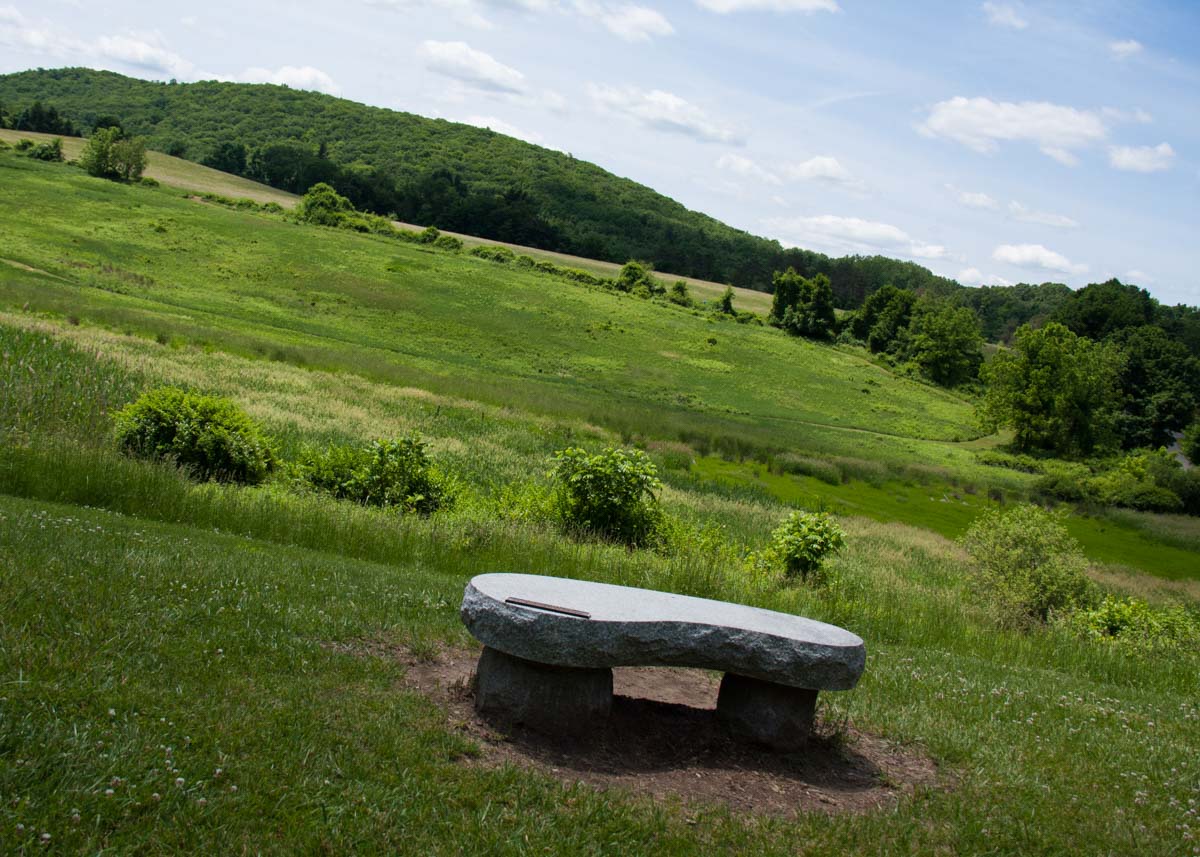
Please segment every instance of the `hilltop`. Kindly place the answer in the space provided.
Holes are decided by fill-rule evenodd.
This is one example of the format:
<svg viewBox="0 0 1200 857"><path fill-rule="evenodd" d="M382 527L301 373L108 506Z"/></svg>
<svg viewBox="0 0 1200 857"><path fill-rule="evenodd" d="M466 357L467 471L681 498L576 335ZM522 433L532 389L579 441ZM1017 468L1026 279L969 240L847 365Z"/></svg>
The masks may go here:
<svg viewBox="0 0 1200 857"><path fill-rule="evenodd" d="M118 118L127 133L145 136L151 148L191 160L205 162L298 194L318 181L328 181L362 208L439 228L617 263L639 258L676 274L769 291L772 272L792 266L807 276L820 272L830 275L840 303L849 308L884 284L945 292L957 286L913 263L878 256L833 258L807 250L782 248L779 243L735 229L645 187L567 154L478 127L365 105L332 96L274 85L204 82L183 84L152 82L103 71L76 68L30 71L0 76L0 112L13 116L37 100L52 106L86 130L100 117Z"/></svg>

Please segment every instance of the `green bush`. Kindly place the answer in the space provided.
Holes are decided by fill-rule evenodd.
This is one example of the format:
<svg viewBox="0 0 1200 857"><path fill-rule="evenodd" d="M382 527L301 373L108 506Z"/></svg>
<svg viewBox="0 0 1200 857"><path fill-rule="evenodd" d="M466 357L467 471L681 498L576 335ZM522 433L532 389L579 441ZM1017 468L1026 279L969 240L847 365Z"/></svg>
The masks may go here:
<svg viewBox="0 0 1200 857"><path fill-rule="evenodd" d="M661 487L656 468L644 451L609 448L595 455L578 448L567 448L554 455L554 513L561 526L568 531L595 536L631 546L647 546L655 541L664 520L655 492Z"/></svg>
<svg viewBox="0 0 1200 857"><path fill-rule="evenodd" d="M491 261L504 264L513 262L517 255L510 249L506 247L497 245L478 245L469 250L471 255Z"/></svg>
<svg viewBox="0 0 1200 857"><path fill-rule="evenodd" d="M817 571L828 556L838 552L845 544L845 534L827 513L795 511L771 534L770 551L782 564L786 575L806 580Z"/></svg>
<svg viewBox="0 0 1200 857"><path fill-rule="evenodd" d="M173 387L162 387L145 393L115 415L116 437L120 448L128 454L142 458L173 461L197 479L235 482L251 484L261 482L274 467L276 460L269 440L259 427L234 403L224 398L202 395Z"/></svg>
<svg viewBox="0 0 1200 857"><path fill-rule="evenodd" d="M324 450L310 449L303 453L296 467L297 475L302 482L314 490L369 506L396 507L406 512L428 514L451 505L453 493L450 480L439 471L429 457L426 442L417 433L394 440L376 440L366 447L332 446Z"/></svg>
<svg viewBox="0 0 1200 857"><path fill-rule="evenodd" d="M990 599L999 619L1004 623L1025 624L1047 621L1054 614L1089 605L1094 601L1093 587L1086 574L1087 562L1078 544L1065 528L1062 514L1048 511L1034 505L1019 505L1007 511L993 510L980 515L960 540L971 559L976 583L983 594Z"/></svg>
<svg viewBox="0 0 1200 857"><path fill-rule="evenodd" d="M64 158L62 147L62 139L56 137L50 141L41 143L28 148L26 155L31 158L38 160L49 162L62 162Z"/></svg>
<svg viewBox="0 0 1200 857"><path fill-rule="evenodd" d="M1101 603L1092 609L1077 610L1060 617L1059 626L1074 636L1100 641L1126 648L1146 650L1165 650L1194 649L1200 647L1200 620L1181 606L1162 608L1153 607L1142 600L1107 595Z"/></svg>
<svg viewBox="0 0 1200 857"><path fill-rule="evenodd" d="M306 192L296 209L296 216L303 222L324 226L339 227L345 225L347 220L356 213L354 207L346 197L340 195L332 186L322 182L314 185Z"/></svg>
<svg viewBox="0 0 1200 857"><path fill-rule="evenodd" d="M1194 422L1183 432L1183 436L1180 442L1181 448L1184 454L1192 464L1200 467L1200 419Z"/></svg>
<svg viewBox="0 0 1200 857"><path fill-rule="evenodd" d="M434 244L441 236L441 232L435 227L429 226L417 234L416 240L420 243L427 244Z"/></svg>
<svg viewBox="0 0 1200 857"><path fill-rule="evenodd" d="M445 234L441 234L433 241L433 246L446 251L455 252L460 252L464 246L462 240L454 236Z"/></svg>

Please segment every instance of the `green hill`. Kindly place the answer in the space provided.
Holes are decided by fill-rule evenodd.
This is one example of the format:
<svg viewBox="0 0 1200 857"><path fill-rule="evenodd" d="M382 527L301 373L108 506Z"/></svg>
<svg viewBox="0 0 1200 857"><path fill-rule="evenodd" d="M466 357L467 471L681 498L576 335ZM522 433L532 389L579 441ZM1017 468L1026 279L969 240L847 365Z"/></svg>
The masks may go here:
<svg viewBox="0 0 1200 857"><path fill-rule="evenodd" d="M831 277L841 306L853 306L883 284L947 291L955 286L918 265L880 257L833 258L806 250L784 250L778 243L737 230L632 181L614 175L593 164L481 128L369 106L326 95L279 86L207 82L184 84L152 82L89 69L33 70L0 77L0 114L7 113L10 123L37 100L52 106L86 130L100 117L116 117L128 133L147 136L151 148L223 168L287 191L301 193L318 181L328 181L363 208L440 228L613 262L642 259L672 273L769 291L772 272L792 266L807 276L823 271Z"/></svg>

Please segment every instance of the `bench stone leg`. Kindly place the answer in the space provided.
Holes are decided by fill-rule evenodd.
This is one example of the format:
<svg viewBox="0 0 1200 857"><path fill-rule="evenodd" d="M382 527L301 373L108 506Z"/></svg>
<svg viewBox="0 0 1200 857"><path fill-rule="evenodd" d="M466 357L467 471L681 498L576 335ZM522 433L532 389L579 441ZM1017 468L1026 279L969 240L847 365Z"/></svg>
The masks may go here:
<svg viewBox="0 0 1200 857"><path fill-rule="evenodd" d="M718 716L736 738L762 744L779 751L788 752L803 748L813 726L818 691L786 686L726 672L720 685L717 707Z"/></svg>
<svg viewBox="0 0 1200 857"><path fill-rule="evenodd" d="M475 706L478 711L545 732L563 734L581 734L599 719L607 717L611 709L613 694L612 670L608 668L593 669L553 666L521 659L485 646L477 666Z"/></svg>

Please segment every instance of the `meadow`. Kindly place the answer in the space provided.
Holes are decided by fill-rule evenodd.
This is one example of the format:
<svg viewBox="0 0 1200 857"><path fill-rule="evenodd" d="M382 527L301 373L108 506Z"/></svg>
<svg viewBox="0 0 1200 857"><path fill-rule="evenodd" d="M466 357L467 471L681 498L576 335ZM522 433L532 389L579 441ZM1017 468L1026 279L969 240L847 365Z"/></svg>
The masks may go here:
<svg viewBox="0 0 1200 857"><path fill-rule="evenodd" d="M972 591L963 550L952 539L998 490L1019 498L1027 477L977 464L973 451L1000 443L973 428L970 401L888 372L862 355L473 258L184 199L178 188L124 187L0 152L0 299L0 780L0 851L180 852L627 853L1107 853L1198 854L1200 653L1145 653L1047 631L1001 628ZM403 665L385 652L470 645L456 617L463 584L472 573L525 569L735 600L839 623L866 639L870 660L858 690L823 696L823 716L931 756L940 778L884 812L758 817L565 784L547 772L474 764L480 750L434 702L402 685ZM463 481L456 508L422 519L293 491L279 480L255 488L193 483L173 467L122 457L111 443L111 413L143 390L167 382L233 397L293 455L305 446L423 432L436 458ZM505 516L506 491L541 479L556 448L641 442L661 465L665 507L698 528L717 528L720 541L669 554L566 539L544 523ZM1186 520L1122 513L1083 522L1096 530L1092 554L1134 545L1095 574L1110 585L1194 604L1196 570L1194 532ZM838 511L849 540L826 587L790 586L731 560L759 546L791 507L824 505ZM841 477L815 478L816 462L837 463ZM379 643L369 658L334 644ZM1130 534L1174 555L1139 549Z"/></svg>

